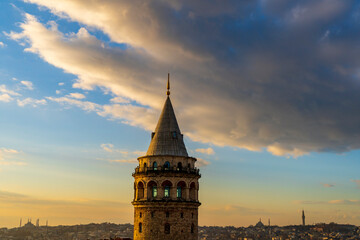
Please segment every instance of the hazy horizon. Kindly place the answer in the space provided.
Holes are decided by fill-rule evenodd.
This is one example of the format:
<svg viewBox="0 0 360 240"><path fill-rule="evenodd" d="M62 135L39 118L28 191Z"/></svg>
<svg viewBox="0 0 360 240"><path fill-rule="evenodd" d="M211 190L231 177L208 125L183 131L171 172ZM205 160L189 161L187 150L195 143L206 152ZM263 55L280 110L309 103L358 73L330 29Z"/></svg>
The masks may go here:
<svg viewBox="0 0 360 240"><path fill-rule="evenodd" d="M0 227L17 227L21 218L48 220L50 225L70 225L93 222L133 223L133 172L137 164L137 158L145 154L166 97L167 73L171 73L171 99L189 156L197 157L201 175L199 195L199 226L247 226L256 224L261 218L266 225L269 218L274 225L296 225L301 223L301 210L305 210L307 224L333 222L360 225L360 73L360 3L354 0L285 1L281 0L223 1L151 1L73 0L7 0L0 3Z"/></svg>

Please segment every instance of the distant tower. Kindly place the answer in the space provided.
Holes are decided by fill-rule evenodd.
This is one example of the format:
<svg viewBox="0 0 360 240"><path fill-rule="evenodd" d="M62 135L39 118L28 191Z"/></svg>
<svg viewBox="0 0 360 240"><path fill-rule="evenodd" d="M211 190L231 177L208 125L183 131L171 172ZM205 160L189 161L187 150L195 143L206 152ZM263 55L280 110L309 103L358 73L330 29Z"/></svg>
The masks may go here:
<svg viewBox="0 0 360 240"><path fill-rule="evenodd" d="M20 226L19 227L23 226L22 225L22 218L20 218Z"/></svg>
<svg viewBox="0 0 360 240"><path fill-rule="evenodd" d="M36 222L36 227L39 227L39 219L37 219Z"/></svg>
<svg viewBox="0 0 360 240"><path fill-rule="evenodd" d="M183 134L181 134L170 99L170 83L168 75L167 93L167 97L155 131L151 135L151 141L146 155L138 158L139 164L132 176L135 178L134 187L134 199L132 203L134 206L134 240L198 240L198 208L201 204L198 200L199 179L200 177L199 170L195 168L196 158L189 157L183 140Z"/></svg>
<svg viewBox="0 0 360 240"><path fill-rule="evenodd" d="M303 209L302 212L302 225L305 226L305 214Z"/></svg>

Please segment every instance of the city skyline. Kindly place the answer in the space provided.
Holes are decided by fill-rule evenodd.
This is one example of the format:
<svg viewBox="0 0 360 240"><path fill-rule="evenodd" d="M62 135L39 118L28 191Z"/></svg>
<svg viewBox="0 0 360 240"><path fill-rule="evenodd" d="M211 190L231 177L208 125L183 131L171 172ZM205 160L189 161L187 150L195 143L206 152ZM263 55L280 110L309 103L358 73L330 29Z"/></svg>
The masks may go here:
<svg viewBox="0 0 360 240"><path fill-rule="evenodd" d="M270 219L273 225L302 225L301 213L305 209L306 223L333 222L360 225L360 150L359 110L360 105L359 52L360 4L355 1L330 0L293 2L265 0L223 3L215 0L206 3L150 1L145 4L141 2L67 0L57 1L35 0L8 0L0 3L0 227L18 227L20 218L47 219L50 225L68 225L95 222L133 223L133 181L131 174L136 166L138 157L145 155L165 98L167 74L171 74L171 97L189 155L197 158L202 175L200 195L199 226L248 226L257 222L259 218Z"/></svg>

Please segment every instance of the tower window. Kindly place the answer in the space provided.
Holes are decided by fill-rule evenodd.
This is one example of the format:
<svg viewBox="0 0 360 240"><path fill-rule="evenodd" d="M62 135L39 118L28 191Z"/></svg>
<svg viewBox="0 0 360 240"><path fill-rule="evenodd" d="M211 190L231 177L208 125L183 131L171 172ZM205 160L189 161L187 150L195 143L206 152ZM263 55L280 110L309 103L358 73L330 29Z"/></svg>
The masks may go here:
<svg viewBox="0 0 360 240"><path fill-rule="evenodd" d="M191 233L194 233L194 229L195 227L193 223L192 222L191 229Z"/></svg>
<svg viewBox="0 0 360 240"><path fill-rule="evenodd" d="M157 197L157 186L153 186L152 191L152 197L155 198Z"/></svg>
<svg viewBox="0 0 360 240"><path fill-rule="evenodd" d="M180 161L177 166L177 170L180 171L182 171L182 163Z"/></svg>
<svg viewBox="0 0 360 240"><path fill-rule="evenodd" d="M184 214L182 212L180 215L181 218L184 218Z"/></svg>
<svg viewBox="0 0 360 240"><path fill-rule="evenodd" d="M142 216L142 212L141 211L139 215L141 219Z"/></svg>
<svg viewBox="0 0 360 240"><path fill-rule="evenodd" d="M181 198L182 196L182 190L181 186L178 186L177 189L177 198Z"/></svg>
<svg viewBox="0 0 360 240"><path fill-rule="evenodd" d="M194 217L194 213L192 213L192 219Z"/></svg>
<svg viewBox="0 0 360 240"><path fill-rule="evenodd" d="M142 233L142 223L139 223L139 233Z"/></svg>
<svg viewBox="0 0 360 240"><path fill-rule="evenodd" d="M151 216L153 219L154 216L154 212L151 212Z"/></svg>
<svg viewBox="0 0 360 240"><path fill-rule="evenodd" d="M167 160L167 162L165 162L164 167L165 170L169 170L170 168L170 164Z"/></svg>
<svg viewBox="0 0 360 240"><path fill-rule="evenodd" d="M165 186L164 193L164 197L168 198L169 196L170 198L170 186Z"/></svg>
<svg viewBox="0 0 360 240"><path fill-rule="evenodd" d="M175 131L172 132L172 137L173 139L177 139L177 132Z"/></svg>
<svg viewBox="0 0 360 240"><path fill-rule="evenodd" d="M166 217L169 218L170 213L168 212L166 212Z"/></svg>
<svg viewBox="0 0 360 240"><path fill-rule="evenodd" d="M165 234L170 234L170 224L168 223L167 222L164 226L164 230Z"/></svg>
<svg viewBox="0 0 360 240"><path fill-rule="evenodd" d="M155 170L156 172L157 168L157 162L154 162L153 165L153 170Z"/></svg>

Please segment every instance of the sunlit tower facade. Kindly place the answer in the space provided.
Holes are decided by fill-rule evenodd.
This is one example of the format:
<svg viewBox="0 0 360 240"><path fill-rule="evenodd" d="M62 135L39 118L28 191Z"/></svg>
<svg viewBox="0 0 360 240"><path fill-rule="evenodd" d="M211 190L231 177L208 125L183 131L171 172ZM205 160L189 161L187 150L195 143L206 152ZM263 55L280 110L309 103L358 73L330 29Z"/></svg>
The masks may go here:
<svg viewBox="0 0 360 240"><path fill-rule="evenodd" d="M170 84L168 76L167 97L155 130L151 135L151 141L148 149L146 155L138 158L139 164L132 176L135 178L134 187L134 199L132 203L134 206L134 240L198 240L198 207L201 205L198 199L199 181L200 175L199 171L195 166L196 158L189 157L175 115L170 98Z"/></svg>

